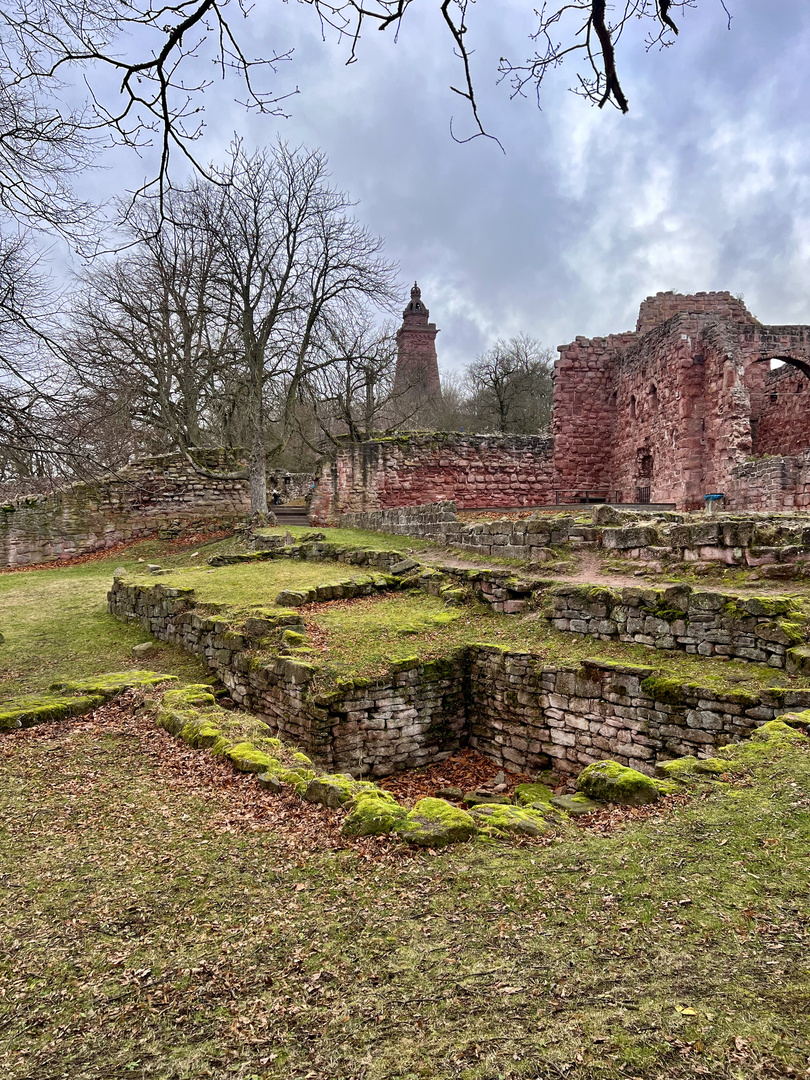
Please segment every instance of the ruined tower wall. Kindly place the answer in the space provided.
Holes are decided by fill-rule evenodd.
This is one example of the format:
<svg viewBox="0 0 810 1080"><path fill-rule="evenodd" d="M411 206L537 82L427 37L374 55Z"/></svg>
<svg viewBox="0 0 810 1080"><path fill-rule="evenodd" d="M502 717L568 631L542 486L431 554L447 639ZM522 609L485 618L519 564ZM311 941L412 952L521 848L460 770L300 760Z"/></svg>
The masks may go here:
<svg viewBox="0 0 810 1080"><path fill-rule="evenodd" d="M752 422L754 426L753 455L758 456L781 454L794 455L810 447L810 378L794 367L785 363L783 367L770 371L758 399L753 402L757 407L752 412Z"/></svg>

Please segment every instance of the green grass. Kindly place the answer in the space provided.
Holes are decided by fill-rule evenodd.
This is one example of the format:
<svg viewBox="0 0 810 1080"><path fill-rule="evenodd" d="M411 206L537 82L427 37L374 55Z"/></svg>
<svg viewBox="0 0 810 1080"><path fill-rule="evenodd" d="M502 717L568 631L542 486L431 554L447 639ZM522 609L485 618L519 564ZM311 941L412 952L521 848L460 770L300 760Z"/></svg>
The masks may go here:
<svg viewBox="0 0 810 1080"><path fill-rule="evenodd" d="M405 535L401 536L365 530L328 527L312 527L290 526L257 530L257 535L283 535L288 532L296 539L303 536L310 535L314 532L323 533L327 542L355 548L405 552L409 549L419 551L436 545L431 541Z"/></svg>
<svg viewBox="0 0 810 1080"><path fill-rule="evenodd" d="M167 587L193 588L199 603L225 603L236 610L259 606L272 605L280 590L288 588L294 590L313 586L329 581L346 580L364 575L368 569L335 562L308 562L295 559L284 559L253 563L244 563L213 569L206 567L181 568L171 574L136 576L139 584L150 586L158 583Z"/></svg>
<svg viewBox="0 0 810 1080"><path fill-rule="evenodd" d="M197 1080L202 1077L274 1080L551 1080L690 1080L697 1076L740 1080L805 1076L810 1054L810 936L807 923L810 838L810 754L802 749L757 764L757 783L749 781L605 836L582 832L548 846L514 847L481 841L435 855L366 859L361 849L314 851L295 839L296 817L269 801L271 829L243 824L238 796L255 782L243 778L218 797L206 785L205 753L187 754L185 774L195 787L178 787L178 772L150 756L150 733L117 720L114 734L82 727L59 736L30 732L0 741L0 1069L7 1080ZM311 808L313 829L331 829L332 812Z"/></svg>
<svg viewBox="0 0 810 1080"><path fill-rule="evenodd" d="M362 599L348 604L325 605L308 616L309 624L325 631L327 650L322 656L332 674L382 675L390 660L414 655L427 659L441 657L471 642L485 642L537 655L539 663L561 664L596 658L650 666L666 671L668 676L716 690L755 689L771 686L798 686L807 683L775 668L738 661L725 661L631 645L599 641L550 629L544 619L498 615L481 605L449 609L440 599L411 592ZM430 621L449 612L459 617L447 625L436 625Z"/></svg>

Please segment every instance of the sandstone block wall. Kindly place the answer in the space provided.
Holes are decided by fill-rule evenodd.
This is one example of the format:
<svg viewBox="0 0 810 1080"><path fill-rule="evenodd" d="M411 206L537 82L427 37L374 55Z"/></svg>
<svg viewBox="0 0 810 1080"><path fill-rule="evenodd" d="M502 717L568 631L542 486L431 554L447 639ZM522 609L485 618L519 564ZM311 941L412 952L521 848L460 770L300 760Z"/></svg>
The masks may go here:
<svg viewBox="0 0 810 1080"><path fill-rule="evenodd" d="M455 513L456 503L449 501L433 504L380 511L341 514L338 521L341 527L393 533L433 540L437 543L465 549L480 555L520 559L528 561L546 561L550 556L549 548L569 543L572 539L594 531L575 524L574 516L564 514L517 520L504 519L499 521L469 524L458 521Z"/></svg>
<svg viewBox="0 0 810 1080"><path fill-rule="evenodd" d="M706 656L728 657L784 669L788 649L804 642L806 635L804 621L790 600L773 597L744 598L710 591L693 590L688 586L675 586L665 589L624 588L616 590L577 585L561 585L550 591L552 625L560 631L593 636L601 640L616 640Z"/></svg>
<svg viewBox="0 0 810 1080"><path fill-rule="evenodd" d="M652 668L592 660L584 661L578 666L543 666L532 654L507 652L491 646L473 648L471 662L470 744L492 759L529 773L542 768L546 755L561 772L573 773L595 760L609 758L650 775L657 761L688 755L710 756L716 747L745 738L755 727L790 708L806 708L810 700L810 690L783 691L778 689L756 695L715 692L676 684L674 680L657 679Z"/></svg>
<svg viewBox="0 0 810 1080"><path fill-rule="evenodd" d="M91 483L73 485L58 493L27 498L0 507L0 565L21 566L60 560L100 550L161 530L212 529L235 524L249 514L250 502L247 480L214 480L197 474L180 455L166 455L138 461L110 477ZM223 451L207 451L199 455L207 468L234 467Z"/></svg>
<svg viewBox="0 0 810 1080"><path fill-rule="evenodd" d="M742 462L733 470L726 494L726 504L731 509L765 511L810 510L810 449L794 456L776 456Z"/></svg>
<svg viewBox="0 0 810 1080"><path fill-rule="evenodd" d="M326 524L337 520L338 514L376 511L453 499L459 507L476 508L545 505L554 502L552 467L553 440L546 436L514 436L437 434L399 435L390 439L351 445L338 450L335 461L325 466L313 500L310 516L314 524Z"/></svg>
<svg viewBox="0 0 810 1080"><path fill-rule="evenodd" d="M393 662L387 675L375 680L347 680L325 693L315 686L316 669L310 664L283 655L268 661L257 658L256 645L267 636L272 619L257 617L234 630L225 618L196 610L192 591L116 581L108 596L109 610L123 620L136 621L160 640L175 642L203 659L229 689L235 701L266 719L283 738L296 743L326 766L339 771L380 776L440 759L467 742L508 767L531 774L551 762L562 772L573 772L591 761L609 757L650 774L658 760L689 754L709 757L715 747L745 737L754 727L788 709L810 707L810 690L775 690L721 693L660 678L652 667L592 660L577 665L545 664L533 654L475 643L444 660ZM290 625L296 625L295 613L279 614Z"/></svg>
<svg viewBox="0 0 810 1080"><path fill-rule="evenodd" d="M787 363L769 372L757 396L752 393L753 419L753 454L758 457L766 455L797 455L810 447L810 378L803 372Z"/></svg>

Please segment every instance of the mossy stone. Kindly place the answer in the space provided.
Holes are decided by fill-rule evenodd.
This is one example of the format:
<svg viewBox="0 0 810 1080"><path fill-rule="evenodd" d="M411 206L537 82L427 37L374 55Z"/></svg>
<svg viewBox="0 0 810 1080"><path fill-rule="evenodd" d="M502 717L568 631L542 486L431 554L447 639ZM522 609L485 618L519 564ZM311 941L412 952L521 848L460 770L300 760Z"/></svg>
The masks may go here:
<svg viewBox="0 0 810 1080"><path fill-rule="evenodd" d="M586 796L596 800L623 805L638 806L656 801L660 796L659 786L653 779L637 771L610 760L593 762L578 776L577 787Z"/></svg>
<svg viewBox="0 0 810 1080"><path fill-rule="evenodd" d="M443 800L434 798L425 798L419 800L396 831L406 841L418 846L439 847L467 840L476 834L477 828L474 819L465 811L451 805Z"/></svg>
<svg viewBox="0 0 810 1080"><path fill-rule="evenodd" d="M556 796L551 798L551 805L566 812L572 817L576 817L603 809L605 804L601 802L591 799L580 793Z"/></svg>
<svg viewBox="0 0 810 1080"><path fill-rule="evenodd" d="M278 764L275 760L259 750L249 742L243 742L232 746L224 753L238 771L250 773L263 773L271 769Z"/></svg>
<svg viewBox="0 0 810 1080"><path fill-rule="evenodd" d="M545 834L548 830L543 814L536 810L510 805L479 805L471 810L470 815L478 826L487 833L499 835L524 835L537 837Z"/></svg>
<svg viewBox="0 0 810 1080"><path fill-rule="evenodd" d="M377 789L359 793L354 799L349 813L342 827L342 835L349 837L360 837L370 835L387 835L398 830L405 822L408 816L408 811L397 803L388 793Z"/></svg>
<svg viewBox="0 0 810 1080"><path fill-rule="evenodd" d="M338 808L350 802L362 791L374 793L379 790L375 785L366 781L357 781L341 774L325 774L314 778L310 780L304 793L304 799L309 802L318 803L330 808Z"/></svg>
<svg viewBox="0 0 810 1080"><path fill-rule="evenodd" d="M515 798L517 803L522 806L527 806L537 803L550 805L553 796L553 792L547 785L537 782L517 785L515 789Z"/></svg>
<svg viewBox="0 0 810 1080"><path fill-rule="evenodd" d="M729 770L729 762L716 758L699 759L693 756L688 756L668 761L659 762L656 767L657 774L666 780L684 783L708 780L721 775Z"/></svg>

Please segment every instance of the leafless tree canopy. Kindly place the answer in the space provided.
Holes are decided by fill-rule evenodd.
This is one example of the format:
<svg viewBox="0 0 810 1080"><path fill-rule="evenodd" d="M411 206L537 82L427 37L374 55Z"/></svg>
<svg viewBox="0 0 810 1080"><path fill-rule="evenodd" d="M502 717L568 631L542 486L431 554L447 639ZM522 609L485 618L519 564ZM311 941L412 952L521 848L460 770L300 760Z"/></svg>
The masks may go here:
<svg viewBox="0 0 810 1080"><path fill-rule="evenodd" d="M150 0L87 0L75 5L56 0L7 0L0 12L0 200L17 214L37 216L66 228L78 224L77 208L71 204L68 174L88 164L95 150L92 140L102 135L139 150L151 145L158 150L158 163L140 190L166 195L170 157L174 151L200 165L194 146L203 129L204 95L212 80L203 70L237 78L236 95L250 111L280 114L296 86L278 80L279 69L292 55L283 45L270 55L256 56L250 47L250 22L259 16L245 0L181 0L157 4ZM575 90L601 106L610 102L625 112L629 106L619 77L618 52L624 29L639 20L648 26L647 47L667 46L678 32L677 17L683 8L697 6L697 0L621 0L615 7L602 0L557 1L541 6L534 26L525 27L536 48L526 60L501 58L500 73L517 95L541 86L547 72L565 62L574 64ZM368 27L399 33L415 0L303 0L323 33L332 31L347 42L349 63L360 57L362 32ZM467 35L475 13L471 0L439 0L449 44L459 61L460 81L452 89L468 102L477 134L485 133L477 103L473 51ZM84 78L88 89L86 101L76 109L59 104L67 84L73 84Z"/></svg>

